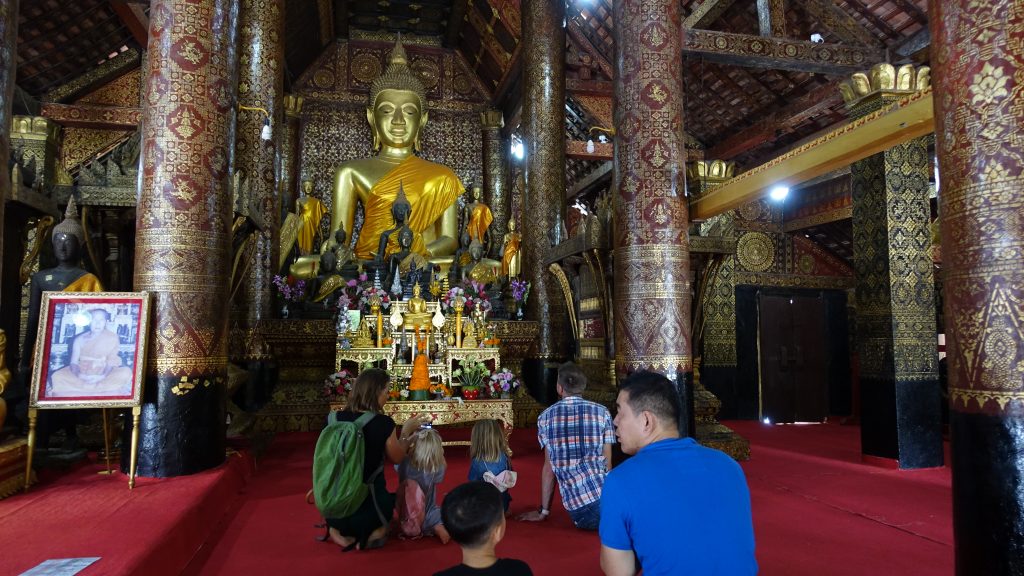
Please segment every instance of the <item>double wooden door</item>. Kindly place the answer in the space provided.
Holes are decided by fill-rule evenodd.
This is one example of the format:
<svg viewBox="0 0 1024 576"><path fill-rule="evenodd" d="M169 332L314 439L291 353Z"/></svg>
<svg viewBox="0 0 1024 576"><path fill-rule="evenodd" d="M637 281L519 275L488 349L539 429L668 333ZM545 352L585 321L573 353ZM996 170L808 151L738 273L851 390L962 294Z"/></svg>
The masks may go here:
<svg viewBox="0 0 1024 576"><path fill-rule="evenodd" d="M759 336L761 417L775 423L824 421L828 413L828 375L826 362L827 346L826 338L825 303L822 297L802 296L784 296L760 294L758 299L759 317Z"/></svg>

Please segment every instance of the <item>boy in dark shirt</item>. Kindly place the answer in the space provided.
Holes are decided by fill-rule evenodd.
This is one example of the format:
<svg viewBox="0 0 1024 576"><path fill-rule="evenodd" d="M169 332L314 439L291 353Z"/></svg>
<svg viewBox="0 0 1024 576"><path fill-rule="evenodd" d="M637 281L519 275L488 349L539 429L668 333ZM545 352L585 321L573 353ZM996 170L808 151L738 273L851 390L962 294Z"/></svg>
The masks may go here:
<svg viewBox="0 0 1024 576"><path fill-rule="evenodd" d="M532 576L532 572L525 562L513 559L498 559L494 550L503 537L506 527L503 504L500 491L490 483L476 481L463 484L451 491L444 499L442 506L442 520L452 539L460 545L463 557L461 564L437 573L433 576Z"/></svg>

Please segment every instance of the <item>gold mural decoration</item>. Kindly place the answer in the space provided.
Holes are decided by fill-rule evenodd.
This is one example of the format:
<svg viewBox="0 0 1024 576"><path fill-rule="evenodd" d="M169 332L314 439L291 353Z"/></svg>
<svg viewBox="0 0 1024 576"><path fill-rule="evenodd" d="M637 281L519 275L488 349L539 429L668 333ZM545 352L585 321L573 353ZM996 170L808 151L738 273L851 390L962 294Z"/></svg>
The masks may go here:
<svg viewBox="0 0 1024 576"><path fill-rule="evenodd" d="M131 108L138 107L140 102L142 74L141 69L137 68L110 82L77 100L77 104L90 104L105 105Z"/></svg>
<svg viewBox="0 0 1024 576"><path fill-rule="evenodd" d="M741 265L747 270L755 272L762 272L771 268L775 261L775 245L769 236L761 232L748 232L739 238L737 245L737 257Z"/></svg>

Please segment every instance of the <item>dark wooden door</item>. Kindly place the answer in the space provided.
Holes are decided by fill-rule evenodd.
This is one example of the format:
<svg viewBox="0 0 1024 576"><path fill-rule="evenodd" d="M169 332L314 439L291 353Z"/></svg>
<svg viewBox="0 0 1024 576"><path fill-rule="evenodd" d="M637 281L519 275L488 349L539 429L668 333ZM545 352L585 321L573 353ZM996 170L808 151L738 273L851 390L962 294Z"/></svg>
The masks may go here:
<svg viewBox="0 0 1024 576"><path fill-rule="evenodd" d="M761 399L761 418L768 418L772 422L820 422L826 418L828 409L825 327L825 308L823 299L818 297L763 295L759 296L759 332Z"/></svg>

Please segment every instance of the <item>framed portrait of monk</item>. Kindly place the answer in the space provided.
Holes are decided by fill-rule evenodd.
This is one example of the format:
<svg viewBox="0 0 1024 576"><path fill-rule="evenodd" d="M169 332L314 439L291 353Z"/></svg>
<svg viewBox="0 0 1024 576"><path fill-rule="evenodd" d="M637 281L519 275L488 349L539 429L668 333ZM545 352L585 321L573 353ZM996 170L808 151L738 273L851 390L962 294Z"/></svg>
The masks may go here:
<svg viewBox="0 0 1024 576"><path fill-rule="evenodd" d="M110 292L76 293L62 292L43 292L40 309L39 326L35 347L29 404L31 408L115 408L140 406L149 318L149 294L145 292L118 293Z"/></svg>

